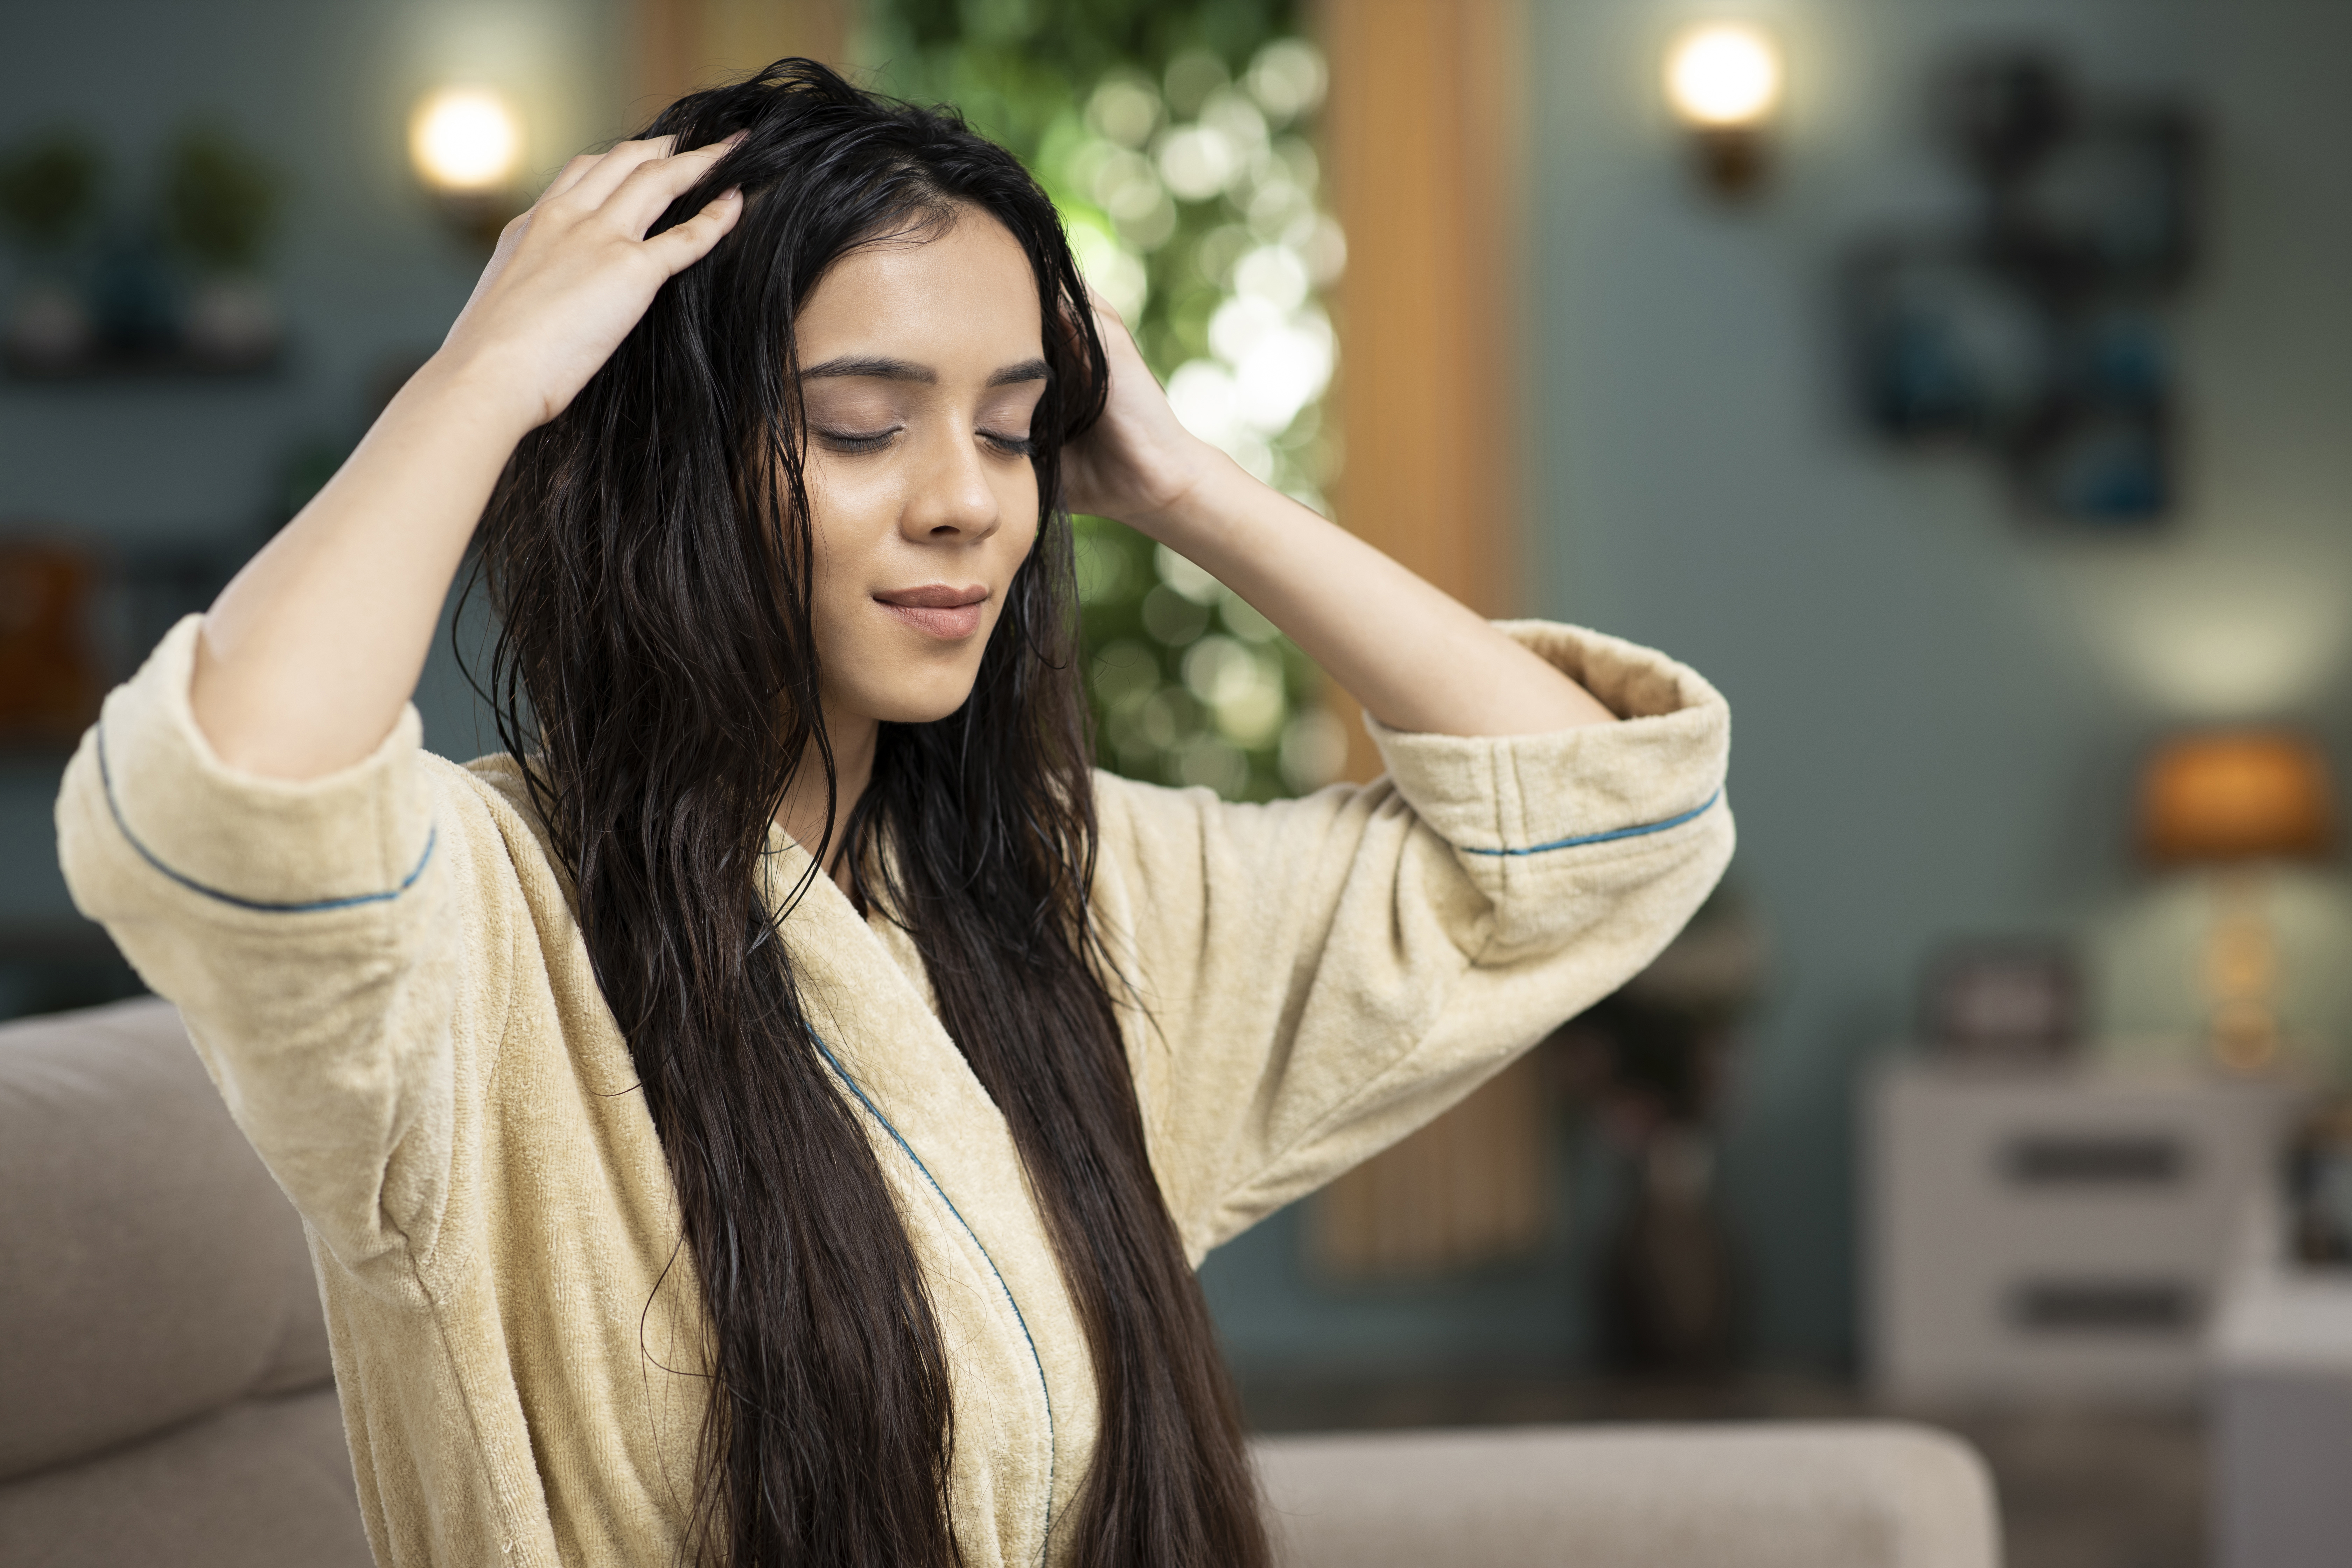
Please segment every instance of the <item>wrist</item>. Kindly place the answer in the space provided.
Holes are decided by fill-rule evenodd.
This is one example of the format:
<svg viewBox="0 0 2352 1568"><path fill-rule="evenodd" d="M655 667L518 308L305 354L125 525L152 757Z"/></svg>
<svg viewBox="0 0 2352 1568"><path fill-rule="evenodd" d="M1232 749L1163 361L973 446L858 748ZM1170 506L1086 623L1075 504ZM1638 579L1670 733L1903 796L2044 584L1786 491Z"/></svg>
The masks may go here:
<svg viewBox="0 0 2352 1568"><path fill-rule="evenodd" d="M1153 508L1123 520L1156 541L1188 554L1192 546L1216 532L1220 519L1229 515L1234 506L1232 492L1236 483L1245 486L1257 484L1226 452L1194 437L1191 450Z"/></svg>
<svg viewBox="0 0 2352 1568"><path fill-rule="evenodd" d="M510 448L546 418L544 399L513 374L495 349L473 347L459 351L444 344L402 389L396 401L413 404L416 412L453 422Z"/></svg>

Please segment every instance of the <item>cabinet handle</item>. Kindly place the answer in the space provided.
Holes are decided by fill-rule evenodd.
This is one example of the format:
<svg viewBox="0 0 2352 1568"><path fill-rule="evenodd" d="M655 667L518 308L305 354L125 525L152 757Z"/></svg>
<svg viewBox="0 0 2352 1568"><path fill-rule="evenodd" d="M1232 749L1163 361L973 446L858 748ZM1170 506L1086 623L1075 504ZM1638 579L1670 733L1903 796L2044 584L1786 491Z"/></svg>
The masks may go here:
<svg viewBox="0 0 2352 1568"><path fill-rule="evenodd" d="M2168 1279L2029 1279L2013 1289L2009 1301L2009 1316L2017 1328L2042 1332L2179 1334L2195 1329L2200 1316L2200 1292L2187 1282Z"/></svg>
<svg viewBox="0 0 2352 1568"><path fill-rule="evenodd" d="M2191 1152L2175 1134L2161 1132L2069 1132L2025 1134L2010 1139L2004 1147L2000 1162L2003 1173L2012 1184L2032 1187L2164 1187L2181 1182L2189 1172Z"/></svg>

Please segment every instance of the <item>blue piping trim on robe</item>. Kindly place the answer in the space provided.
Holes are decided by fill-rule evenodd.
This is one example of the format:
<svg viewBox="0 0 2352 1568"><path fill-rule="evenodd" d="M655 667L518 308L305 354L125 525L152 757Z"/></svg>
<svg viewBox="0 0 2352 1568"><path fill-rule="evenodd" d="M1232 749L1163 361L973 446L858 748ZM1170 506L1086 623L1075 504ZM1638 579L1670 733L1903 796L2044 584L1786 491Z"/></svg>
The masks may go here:
<svg viewBox="0 0 2352 1568"><path fill-rule="evenodd" d="M173 868L147 847L129 827L116 796L106 753L103 722L96 727L96 753L104 794L112 817L126 842L153 868L174 882L193 891L236 908L268 913L320 912L395 900L419 879L430 860L437 840L437 826L428 830L428 840L415 867L391 890L308 901L275 902L247 899L210 887Z"/></svg>
<svg viewBox="0 0 2352 1568"><path fill-rule="evenodd" d="M1014 1316L1036 1367L1047 1420L1048 1466L1045 1491L1045 1512L1038 1561L1044 1563L1053 1520L1052 1508L1056 1454L1051 1394L1039 1352L1017 1300L984 1244L903 1135L882 1112L820 1037L810 1035L829 1065L869 1114L889 1133L966 1233L988 1266Z"/></svg>
<svg viewBox="0 0 2352 1568"><path fill-rule="evenodd" d="M1497 857L1525 856L1654 834L1674 828L1696 818L1720 801L1723 791L1719 788L1708 799L1691 810L1662 821L1599 833L1564 838L1521 848L1494 848L1463 847L1462 853Z"/></svg>

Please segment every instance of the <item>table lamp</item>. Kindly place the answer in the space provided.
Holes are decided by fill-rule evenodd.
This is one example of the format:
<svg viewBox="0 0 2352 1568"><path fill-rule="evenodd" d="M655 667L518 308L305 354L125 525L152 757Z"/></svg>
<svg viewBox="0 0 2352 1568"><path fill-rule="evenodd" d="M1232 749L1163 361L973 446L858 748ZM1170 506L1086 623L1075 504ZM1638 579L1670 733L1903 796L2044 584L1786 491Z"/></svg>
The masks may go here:
<svg viewBox="0 0 2352 1568"><path fill-rule="evenodd" d="M2222 731L2180 736L2158 748L2142 773L2139 814L2140 846L2146 858L2160 867L2211 867L2217 873L2218 910L2203 953L2202 976L2210 1007L2206 1045L2217 1063L2236 1072L2259 1071L2276 1061L2282 1039L2274 998L2278 967L2276 943L2263 896L2264 867L2278 860L2323 858L2334 848L2335 823L2328 769L2318 749L2305 738L2283 731Z"/></svg>

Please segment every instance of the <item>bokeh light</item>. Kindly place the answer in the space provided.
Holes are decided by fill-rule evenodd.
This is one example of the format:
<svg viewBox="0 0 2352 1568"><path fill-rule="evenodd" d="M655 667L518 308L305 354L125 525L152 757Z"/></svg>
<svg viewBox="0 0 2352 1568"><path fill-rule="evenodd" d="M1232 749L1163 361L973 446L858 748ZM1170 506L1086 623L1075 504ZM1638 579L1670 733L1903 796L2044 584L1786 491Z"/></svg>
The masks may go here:
<svg viewBox="0 0 2352 1568"><path fill-rule="evenodd" d="M1768 36L1749 26L1726 23L1705 26L1681 35L1669 52L1666 74L1667 97L1680 117L1702 127L1736 128L1753 126L1767 118L1778 105L1783 83L1780 52Z"/></svg>
<svg viewBox="0 0 2352 1568"><path fill-rule="evenodd" d="M520 120L501 95L484 88L461 87L441 89L420 102L411 121L410 154L420 177L433 190L454 195L471 195L501 191L511 182L521 157Z"/></svg>

